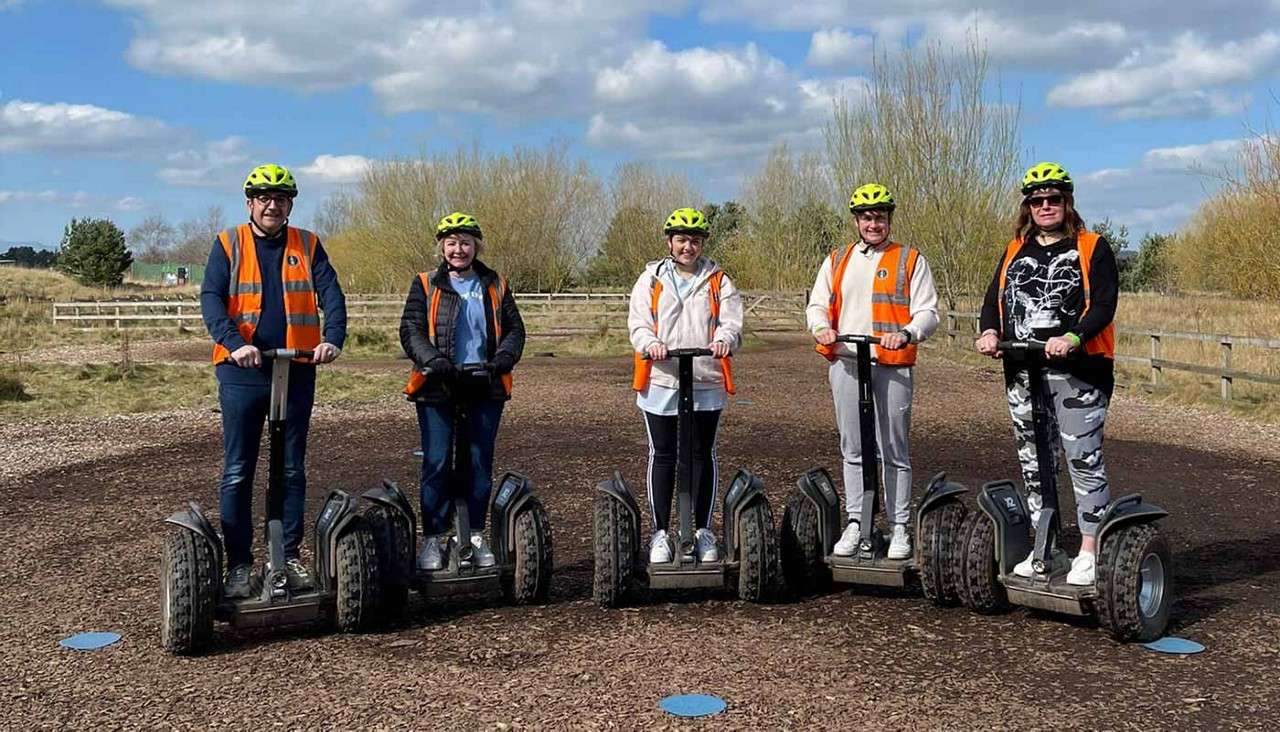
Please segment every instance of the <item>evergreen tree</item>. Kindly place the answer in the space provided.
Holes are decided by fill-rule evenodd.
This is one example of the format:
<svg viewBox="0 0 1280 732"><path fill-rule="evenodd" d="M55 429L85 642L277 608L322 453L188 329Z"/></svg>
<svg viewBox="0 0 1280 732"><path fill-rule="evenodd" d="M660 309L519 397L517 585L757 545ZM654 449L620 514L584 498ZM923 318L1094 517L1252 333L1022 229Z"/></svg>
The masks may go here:
<svg viewBox="0 0 1280 732"><path fill-rule="evenodd" d="M125 244L125 234L108 219L72 219L65 229L58 258L58 268L72 276L83 284L91 286L117 286L122 283L124 274L132 263L132 256Z"/></svg>

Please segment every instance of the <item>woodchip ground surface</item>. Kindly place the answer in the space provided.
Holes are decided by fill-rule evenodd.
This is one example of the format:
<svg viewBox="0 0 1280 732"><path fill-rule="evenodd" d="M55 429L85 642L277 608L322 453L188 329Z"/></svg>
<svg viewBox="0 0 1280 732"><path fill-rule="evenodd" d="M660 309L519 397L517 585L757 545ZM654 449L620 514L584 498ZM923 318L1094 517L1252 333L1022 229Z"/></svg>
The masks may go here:
<svg viewBox="0 0 1280 732"><path fill-rule="evenodd" d="M1280 430L1197 409L1166 407L1118 392L1109 420L1106 458L1115 494L1139 491L1172 514L1161 523L1175 550L1177 595L1170 632L1200 641L1209 649L1196 657L1166 656L1114 642L1092 623L1018 609L992 618L929 605L918 593L846 589L772 605L748 605L725 592L643 593L626 609L601 610L591 602L591 507L594 483L619 468L634 486L643 486L646 440L630 394L627 360L529 357L521 365L500 434L496 470L519 469L533 478L554 522L556 567L550 604L532 608L505 607L497 597L413 603L407 622L379 632L341 637L318 631L238 633L220 625L212 652L197 658L171 658L158 647L158 569L164 517L190 498L213 510L221 462L219 420L209 408L88 420L0 426L0 607L4 607L0 636L0 727L431 728L853 728L1274 728L1280 719L1280 551ZM718 448L723 478L742 465L763 476L777 516L796 475L815 464L838 468L838 448L823 363L805 344L783 343L742 354L736 365L740 390L725 418ZM917 370L912 449L917 490L938 469L974 489L987 479L1017 476L1010 429L997 369L958 364L930 350ZM309 447L309 513L332 487L360 492L385 476L413 486L417 429L410 406L390 394L385 401L348 408L318 406ZM684 692L712 692L728 700L728 711L710 721L687 723L658 711L661 697ZM90 654L61 650L57 640L83 630L115 630L125 636L120 644ZM404 363L390 362L370 367L400 373Z"/></svg>

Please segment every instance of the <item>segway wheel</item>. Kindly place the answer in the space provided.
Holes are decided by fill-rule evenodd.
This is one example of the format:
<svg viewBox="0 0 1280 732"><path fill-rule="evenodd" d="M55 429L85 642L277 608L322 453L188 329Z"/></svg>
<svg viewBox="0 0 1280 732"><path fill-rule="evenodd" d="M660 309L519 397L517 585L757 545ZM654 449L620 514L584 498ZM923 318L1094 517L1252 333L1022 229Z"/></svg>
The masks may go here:
<svg viewBox="0 0 1280 732"><path fill-rule="evenodd" d="M514 574L503 581L504 594L508 602L519 605L546 603L550 592L553 562L552 543L552 527L546 512L539 501L532 498L517 516L514 524L515 540L512 548L514 556Z"/></svg>
<svg viewBox="0 0 1280 732"><path fill-rule="evenodd" d="M1119 527L1105 537L1097 563L1098 616L1116 640L1147 642L1163 636L1168 623L1173 593L1173 569L1170 546L1154 524L1147 523Z"/></svg>
<svg viewBox="0 0 1280 732"><path fill-rule="evenodd" d="M414 559L411 555L411 530L407 522L400 520L387 506L375 505L364 512L364 518L373 541L378 564L379 588L376 604L378 618L384 622L393 622L403 617L407 608L409 591Z"/></svg>
<svg viewBox="0 0 1280 732"><path fill-rule="evenodd" d="M996 557L995 528L990 518L980 511L973 511L965 518L960 531L960 550L955 557L961 567L957 575L960 579L960 597L964 605L978 613L993 614L1007 610L1010 606L1005 588L999 579L999 565Z"/></svg>
<svg viewBox="0 0 1280 732"><path fill-rule="evenodd" d="M961 601L959 566L954 555L960 550L959 541L966 511L961 501L945 500L921 517L920 538L920 579L926 598L936 606L954 606Z"/></svg>
<svg viewBox="0 0 1280 732"><path fill-rule="evenodd" d="M766 500L761 499L754 502L742 512L738 525L740 558L738 581L738 593L741 600L758 603L771 600L777 585L778 563L776 534L770 506Z"/></svg>
<svg viewBox="0 0 1280 732"><path fill-rule="evenodd" d="M617 607L622 601L631 579L637 548L634 544L634 530L630 514L620 502L603 494L596 494L593 510L594 571L593 582L593 598L600 606L608 608Z"/></svg>
<svg viewBox="0 0 1280 732"><path fill-rule="evenodd" d="M367 527L361 521L343 533L337 540L336 557L337 590L335 624L338 631L346 633L366 630L375 624L378 614L379 562L373 536Z"/></svg>
<svg viewBox="0 0 1280 732"><path fill-rule="evenodd" d="M212 637L215 607L218 595L218 584L222 579L218 577L214 551L205 540L189 530L170 531L164 540L161 570L161 642L166 651L176 654L193 654L203 649Z"/></svg>
<svg viewBox="0 0 1280 732"><path fill-rule="evenodd" d="M822 591L830 585L830 573L824 561L824 548L821 540L818 511L802 492L795 490L790 496L785 508L782 522L781 557L783 576L790 589L798 595L806 595Z"/></svg>

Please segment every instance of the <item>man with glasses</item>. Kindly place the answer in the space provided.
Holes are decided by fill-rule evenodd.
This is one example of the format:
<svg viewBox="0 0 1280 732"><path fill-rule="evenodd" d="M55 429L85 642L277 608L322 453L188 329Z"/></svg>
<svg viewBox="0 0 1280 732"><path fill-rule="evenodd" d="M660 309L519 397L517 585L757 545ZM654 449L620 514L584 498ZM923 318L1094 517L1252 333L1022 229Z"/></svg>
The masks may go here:
<svg viewBox="0 0 1280 732"><path fill-rule="evenodd" d="M862 533L873 528L860 526L863 492L862 451L859 411L859 387L854 349L834 341L838 334L879 335L881 344L874 347L871 386L874 393L877 455L881 465L891 531L887 557L894 560L910 558L912 551L908 530L913 485L908 446L913 385L912 368L916 361L918 345L938 328L937 291L927 260L917 249L892 240L889 233L896 202L884 185L870 182L855 189L849 202L860 240L830 254L821 265L806 310L807 323L816 342L815 349L830 361L828 374L839 430L848 523L832 552L838 556L851 556L857 551Z"/></svg>
<svg viewBox="0 0 1280 732"><path fill-rule="evenodd" d="M262 357L262 350L277 348L306 349L314 353L311 363L291 362L284 446L285 497L284 501L285 567L291 589L299 591L313 587L312 577L300 558L306 488L304 465L306 442L315 389L315 364L331 362L339 355L346 336L345 299L337 277L315 233L287 225L298 189L291 173L282 166L267 163L251 170L244 185L249 221L218 233L208 260L201 291L202 318L214 342L213 360L218 381L223 430L224 466L220 487L220 512L229 568L224 589L227 598L250 597L252 563L252 489L263 425L269 409L271 366ZM323 331L319 311L324 313Z"/></svg>

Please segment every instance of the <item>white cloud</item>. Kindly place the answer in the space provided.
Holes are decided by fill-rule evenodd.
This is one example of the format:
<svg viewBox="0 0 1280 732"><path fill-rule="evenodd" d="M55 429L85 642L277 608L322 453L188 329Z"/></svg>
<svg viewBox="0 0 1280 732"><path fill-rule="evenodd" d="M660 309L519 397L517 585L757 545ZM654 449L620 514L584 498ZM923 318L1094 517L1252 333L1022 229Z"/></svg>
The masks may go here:
<svg viewBox="0 0 1280 732"><path fill-rule="evenodd" d="M1235 164L1246 142L1244 139L1224 139L1201 144L1151 149L1142 156L1142 165L1148 169L1184 171L1211 168L1218 168Z"/></svg>
<svg viewBox="0 0 1280 732"><path fill-rule="evenodd" d="M1156 148L1146 151L1132 167L1099 169L1076 176L1078 207L1089 222L1109 218L1117 224L1125 224L1133 233L1132 244L1136 246L1141 235L1151 231L1166 233L1177 230L1195 213L1201 203L1221 186L1224 174L1236 170L1238 154L1246 141L1240 139L1225 139L1183 146Z"/></svg>
<svg viewBox="0 0 1280 732"><path fill-rule="evenodd" d="M681 11L683 0L632 0L612 3L504 0L480 3L453 1L424 3L407 0L372 0L354 9L349 1L327 0L272 5L270 24L263 23L261 2L237 0L192 5L143 0L108 0L135 16L137 32L125 56L136 67L157 73L317 91L366 83L389 112L437 110L503 114L523 117L583 111L582 89L590 84L594 69L623 57L643 39L648 14Z"/></svg>
<svg viewBox="0 0 1280 732"><path fill-rule="evenodd" d="M320 154L310 164L297 168L299 174L303 174L321 183L337 184L352 183L360 181L372 163L371 159L358 155L338 155Z"/></svg>
<svg viewBox="0 0 1280 732"><path fill-rule="evenodd" d="M127 212L139 211L145 203L142 199L130 196L115 198L90 194L83 191L66 192L48 189L40 191L0 190L0 206L9 205L40 206L55 206L63 208L84 209L89 208Z"/></svg>
<svg viewBox="0 0 1280 732"><path fill-rule="evenodd" d="M872 35L856 35L846 30L838 28L817 30L812 36L806 62L809 66L822 67L851 66L864 67L869 65L875 44Z"/></svg>
<svg viewBox="0 0 1280 732"><path fill-rule="evenodd" d="M1164 95L1137 104L1122 106L1114 110L1113 117L1124 120L1167 118L1204 118L1238 116L1243 114L1252 100L1252 95L1247 93L1235 94L1219 90L1195 90Z"/></svg>
<svg viewBox="0 0 1280 732"><path fill-rule="evenodd" d="M1146 46L1135 51L1113 68L1081 74L1051 89L1047 99L1051 105L1067 107L1130 107L1174 97L1174 102L1166 102L1165 106L1176 102L1177 96L1205 92L1205 88L1251 81L1280 67L1280 33L1269 31L1245 40L1211 45L1200 35L1189 32L1181 34L1167 45ZM1207 99L1220 110L1228 106L1210 95ZM1203 111L1203 105L1195 111Z"/></svg>
<svg viewBox="0 0 1280 732"><path fill-rule="evenodd" d="M162 122L88 104L47 103L12 100L0 107L0 152L65 152L123 154L171 140L175 136L174 130Z"/></svg>
<svg viewBox="0 0 1280 732"><path fill-rule="evenodd" d="M205 143L202 147L179 150L165 156L165 165L156 174L166 184L183 187L200 187L221 188L233 190L241 183L251 167L251 159L246 140L238 136L231 136L221 140Z"/></svg>
<svg viewBox="0 0 1280 732"><path fill-rule="evenodd" d="M796 77L782 62L750 44L740 48L669 50L661 42L653 41L639 48L621 64L601 69L594 81L594 98L600 110L591 116L586 135L588 143L599 148L625 148L660 159L752 166L776 143L783 140L800 149L811 149L822 143L822 129L835 97L845 90L855 98L863 97L866 80L855 78L821 81Z"/></svg>

